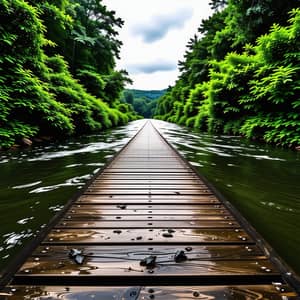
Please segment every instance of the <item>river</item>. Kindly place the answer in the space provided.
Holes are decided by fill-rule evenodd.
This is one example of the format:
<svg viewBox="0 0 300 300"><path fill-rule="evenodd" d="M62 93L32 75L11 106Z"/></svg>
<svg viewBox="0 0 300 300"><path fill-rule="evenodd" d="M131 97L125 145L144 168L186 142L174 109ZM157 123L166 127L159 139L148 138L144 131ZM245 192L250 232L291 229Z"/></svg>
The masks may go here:
<svg viewBox="0 0 300 300"><path fill-rule="evenodd" d="M300 154L291 150L283 149L248 141L240 137L208 135L170 123L155 120L154 123L173 146L184 156L245 216L261 235L266 239L294 270L300 274L300 158ZM36 235L39 230L44 227L53 215L60 210L70 197L80 189L105 163L113 155L124 146L143 124L146 120L138 120L124 126L97 134L72 138L62 142L36 146L31 148L6 152L0 152L0 215L1 219L0 236L0 270L4 269L8 262L16 257L20 248Z"/></svg>

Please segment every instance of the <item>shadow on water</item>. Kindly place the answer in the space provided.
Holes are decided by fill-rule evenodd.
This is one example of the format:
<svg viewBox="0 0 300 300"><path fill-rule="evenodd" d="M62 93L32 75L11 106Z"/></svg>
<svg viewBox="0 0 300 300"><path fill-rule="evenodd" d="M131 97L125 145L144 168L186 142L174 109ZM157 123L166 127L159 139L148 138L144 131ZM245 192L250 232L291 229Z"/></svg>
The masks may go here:
<svg viewBox="0 0 300 300"><path fill-rule="evenodd" d="M51 217L64 206L67 201L77 190L82 188L87 180L103 166L109 158L122 148L144 123L144 120L132 122L128 125L96 134L69 139L63 143L40 146L25 150L19 150L0 153L0 215L1 219L0 236L0 271L17 254L21 247L43 227L47 224Z"/></svg>
<svg viewBox="0 0 300 300"><path fill-rule="evenodd" d="M291 150L278 148L248 141L242 138L234 136L217 136L204 134L173 124L155 120L154 123L168 140L184 156L237 208L256 229L274 248L299 275L300 273L300 192L300 154Z"/></svg>

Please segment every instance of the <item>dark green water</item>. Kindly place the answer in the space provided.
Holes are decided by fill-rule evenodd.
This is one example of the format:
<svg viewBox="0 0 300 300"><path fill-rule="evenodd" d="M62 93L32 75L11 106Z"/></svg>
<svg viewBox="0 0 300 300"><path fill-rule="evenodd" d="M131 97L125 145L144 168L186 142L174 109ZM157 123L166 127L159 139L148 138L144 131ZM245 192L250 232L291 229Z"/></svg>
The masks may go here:
<svg viewBox="0 0 300 300"><path fill-rule="evenodd" d="M289 264L300 274L300 159L300 154L289 150L280 149L249 142L238 137L218 136L212 136L195 132L166 122L154 121L171 143L207 178L233 203L252 224ZM101 166L132 137L145 121L141 120L120 128L95 135L68 140L63 143L37 147L24 151L14 151L7 153L0 153L0 215L1 219L0 234L0 271L12 259L16 257L21 247L32 238L67 201Z"/></svg>

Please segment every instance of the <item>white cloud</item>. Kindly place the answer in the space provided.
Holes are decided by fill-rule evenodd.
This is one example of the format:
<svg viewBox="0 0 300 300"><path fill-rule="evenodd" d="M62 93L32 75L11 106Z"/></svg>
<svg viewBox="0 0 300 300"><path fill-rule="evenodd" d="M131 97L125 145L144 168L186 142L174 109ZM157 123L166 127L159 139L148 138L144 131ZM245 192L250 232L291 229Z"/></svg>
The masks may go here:
<svg viewBox="0 0 300 300"><path fill-rule="evenodd" d="M161 90L166 88L170 85L174 83L177 78L178 74L179 74L177 70L173 70L175 71L162 72L158 72L150 74L142 73L134 75L134 78L135 82L133 87L131 86L128 88L135 88L145 90Z"/></svg>
<svg viewBox="0 0 300 300"><path fill-rule="evenodd" d="M126 22L121 30L119 37L123 42L123 46L121 50L121 59L116 63L119 69L128 69L130 76L134 81L132 88L145 89L161 89L173 85L178 75L178 71L171 68L177 64L178 60L182 60L186 45L189 39L196 33L202 19L208 17L211 13L207 0L153 0L149 1L143 0L104 0L104 2L110 10L115 10L117 16L122 18ZM151 40L151 34L146 38L142 35L143 29L151 33L156 31L157 35L153 35L154 39ZM169 28L161 28L162 22L165 22L164 26ZM169 71L167 70L166 61L169 65ZM161 63L162 67L160 69L157 63ZM154 38L160 35L160 39ZM175 17L173 16L178 16L177 22ZM156 65L151 67L151 63ZM156 71L151 73L151 69Z"/></svg>
<svg viewBox="0 0 300 300"><path fill-rule="evenodd" d="M193 14L192 8L185 8L182 10L178 11L173 14L156 15L151 18L148 23L138 24L132 28L132 33L137 35L142 36L143 41L146 43L151 43L159 40L163 38L170 30L175 29L180 29L185 23Z"/></svg>
<svg viewBox="0 0 300 300"><path fill-rule="evenodd" d="M155 73L160 71L164 72L165 71L171 71L176 70L177 66L175 62L166 61L162 60L160 60L153 62L149 62L136 64L132 64L126 65L126 70L132 74L138 74L142 73L149 74Z"/></svg>

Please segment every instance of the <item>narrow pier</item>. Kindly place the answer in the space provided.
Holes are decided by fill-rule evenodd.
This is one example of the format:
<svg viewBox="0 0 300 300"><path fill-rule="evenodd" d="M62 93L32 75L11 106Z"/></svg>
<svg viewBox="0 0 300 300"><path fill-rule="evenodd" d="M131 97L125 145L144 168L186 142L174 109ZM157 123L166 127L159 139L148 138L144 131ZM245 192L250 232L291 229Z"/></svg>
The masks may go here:
<svg viewBox="0 0 300 300"><path fill-rule="evenodd" d="M28 255L8 283L0 293L0 299L10 300L29 299L103 299L107 300L172 299L299 299L296 293L283 277L280 265L272 260L261 240L257 240L255 233L235 211L206 184L193 169L164 139L148 120L144 127L92 182L81 195L68 206L63 214L40 240L35 250Z"/></svg>

